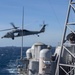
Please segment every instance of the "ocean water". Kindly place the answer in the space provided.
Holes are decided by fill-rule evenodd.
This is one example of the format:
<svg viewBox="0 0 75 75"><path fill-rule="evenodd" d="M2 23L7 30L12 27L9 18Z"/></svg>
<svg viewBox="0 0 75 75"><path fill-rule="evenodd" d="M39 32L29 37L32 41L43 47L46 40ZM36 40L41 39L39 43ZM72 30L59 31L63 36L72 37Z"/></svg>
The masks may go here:
<svg viewBox="0 0 75 75"><path fill-rule="evenodd" d="M20 54L21 48L19 47L0 47L0 75L18 75L17 68L16 69L17 65L16 60L20 58ZM23 57L27 56L26 55L26 50L30 47L24 47L23 50ZM52 51L52 53L54 53L54 49L56 48L53 48Z"/></svg>
<svg viewBox="0 0 75 75"><path fill-rule="evenodd" d="M20 52L21 48L19 47L0 47L0 75L18 75L17 72L17 68L16 70L17 65L16 60L20 58ZM24 47L23 50L23 57L27 56L26 55L25 52L26 54L26 50L30 47Z"/></svg>

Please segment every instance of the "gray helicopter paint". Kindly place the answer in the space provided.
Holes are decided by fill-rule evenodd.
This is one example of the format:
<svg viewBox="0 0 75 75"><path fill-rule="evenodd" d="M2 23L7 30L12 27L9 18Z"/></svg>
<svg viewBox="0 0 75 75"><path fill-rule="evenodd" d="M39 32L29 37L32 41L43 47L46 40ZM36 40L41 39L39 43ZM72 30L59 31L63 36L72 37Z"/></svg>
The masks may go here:
<svg viewBox="0 0 75 75"><path fill-rule="evenodd" d="M38 34L41 33L45 32L45 26L47 25L43 25L43 26L40 31L30 31L25 29L21 30L23 29L16 29L12 31L8 32L2 37L0 38L12 38L14 41L14 37L19 37L23 35L24 36L30 35L34 35L35 34L39 36Z"/></svg>

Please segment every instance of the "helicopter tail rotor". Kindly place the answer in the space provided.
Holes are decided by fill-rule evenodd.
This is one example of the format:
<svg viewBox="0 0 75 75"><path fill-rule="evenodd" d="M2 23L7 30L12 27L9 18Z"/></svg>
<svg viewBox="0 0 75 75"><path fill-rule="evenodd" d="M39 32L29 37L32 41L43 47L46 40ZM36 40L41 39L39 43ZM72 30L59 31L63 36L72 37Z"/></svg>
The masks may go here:
<svg viewBox="0 0 75 75"><path fill-rule="evenodd" d="M43 25L40 26L43 26L41 30L39 31L41 32L45 32L45 27L48 25L44 23L46 22L44 21L43 20Z"/></svg>

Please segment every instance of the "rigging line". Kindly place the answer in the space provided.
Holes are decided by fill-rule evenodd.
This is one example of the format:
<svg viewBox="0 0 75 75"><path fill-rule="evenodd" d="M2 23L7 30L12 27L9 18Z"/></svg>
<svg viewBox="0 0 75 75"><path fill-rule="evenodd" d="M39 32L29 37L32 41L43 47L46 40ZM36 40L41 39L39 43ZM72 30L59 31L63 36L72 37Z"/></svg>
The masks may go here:
<svg viewBox="0 0 75 75"><path fill-rule="evenodd" d="M52 10L53 10L53 12L56 18L58 24L59 24L61 30L62 28L62 27L61 23L60 23L56 13L53 6L51 2L50 1L50 0L49 1L49 3L51 3L50 5Z"/></svg>
<svg viewBox="0 0 75 75"><path fill-rule="evenodd" d="M74 16L73 16L75 13L74 11L72 11L70 14L72 18L71 17L72 21L74 21L75 22ZM75 28L74 24L73 27L74 28ZM71 10L74 10L72 9L71 7Z"/></svg>

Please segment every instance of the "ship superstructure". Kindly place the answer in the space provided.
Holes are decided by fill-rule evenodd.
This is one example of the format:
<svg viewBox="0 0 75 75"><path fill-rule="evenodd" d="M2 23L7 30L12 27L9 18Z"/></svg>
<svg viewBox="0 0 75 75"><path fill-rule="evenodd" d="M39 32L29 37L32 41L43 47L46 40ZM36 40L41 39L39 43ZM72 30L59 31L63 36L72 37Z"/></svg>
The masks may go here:
<svg viewBox="0 0 75 75"><path fill-rule="evenodd" d="M56 58L52 60L55 61L50 65L53 65L51 66L55 68L52 70L51 68L52 73L51 71L51 75L75 75L75 20L71 17L74 16L75 12L75 0L70 0L67 14L65 24L64 31L62 39L61 46L57 47L56 51L55 52L53 58Z"/></svg>
<svg viewBox="0 0 75 75"><path fill-rule="evenodd" d="M27 50L26 55L27 56L23 59L20 59L20 63L21 61L23 65L18 65L18 72L23 75L75 75L75 27L74 29L75 25L75 20L73 19L71 19L71 17L74 13L75 15L75 0L70 0L67 14L65 23L64 30L62 38L61 45L57 47L56 48L54 53L52 56L51 50L51 46L48 46L44 44L39 42L40 43L35 43L31 48Z"/></svg>
<svg viewBox="0 0 75 75"><path fill-rule="evenodd" d="M17 68L18 68L18 72L23 75L39 75L37 74L41 75L43 74L47 75L45 74L50 75L50 66L51 62L50 64L51 60L50 62L51 54L51 46L48 46L40 42L39 42L37 43L36 43L30 48L26 51L26 57L25 58L20 60L20 61L22 64L23 65L18 65Z"/></svg>

